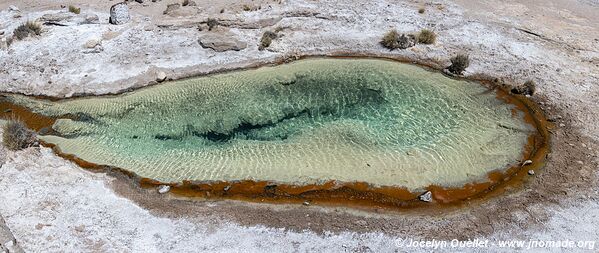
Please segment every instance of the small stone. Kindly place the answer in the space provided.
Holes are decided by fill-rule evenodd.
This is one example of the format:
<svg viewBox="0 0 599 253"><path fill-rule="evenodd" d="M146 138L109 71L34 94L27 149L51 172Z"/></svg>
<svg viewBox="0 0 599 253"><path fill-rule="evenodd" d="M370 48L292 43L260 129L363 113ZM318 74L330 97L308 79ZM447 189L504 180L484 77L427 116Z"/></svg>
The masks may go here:
<svg viewBox="0 0 599 253"><path fill-rule="evenodd" d="M582 165L585 164L583 163L585 162L579 160L575 162L579 164Z"/></svg>
<svg viewBox="0 0 599 253"><path fill-rule="evenodd" d="M5 33L5 31L4 30L0 30L0 35L4 35Z"/></svg>
<svg viewBox="0 0 599 253"><path fill-rule="evenodd" d="M535 171L533 170L529 170L528 173L528 175L534 175L535 173Z"/></svg>
<svg viewBox="0 0 599 253"><path fill-rule="evenodd" d="M526 166L532 164L533 163L532 160L525 160L522 164L522 166Z"/></svg>
<svg viewBox="0 0 599 253"><path fill-rule="evenodd" d="M165 81L167 77L166 73L162 71L158 71L160 72L157 72L156 77L156 81L161 82Z"/></svg>
<svg viewBox="0 0 599 253"><path fill-rule="evenodd" d="M19 11L19 10L16 6L12 5L10 5L8 9L10 11Z"/></svg>
<svg viewBox="0 0 599 253"><path fill-rule="evenodd" d="M199 41L200 45L204 48L210 48L218 52L222 52L231 50L238 51L245 49L247 47L247 43L244 42L237 39L232 35L226 34L222 34L210 33L212 34L207 34L201 37Z"/></svg>
<svg viewBox="0 0 599 253"><path fill-rule="evenodd" d="M580 145L585 148L587 147L587 145L583 143Z"/></svg>
<svg viewBox="0 0 599 253"><path fill-rule="evenodd" d="M163 194L167 193L168 192L169 192L171 187L167 185L160 185L158 188L158 193Z"/></svg>
<svg viewBox="0 0 599 253"><path fill-rule="evenodd" d="M12 109L6 109L5 108L4 113L8 113L12 112Z"/></svg>
<svg viewBox="0 0 599 253"><path fill-rule="evenodd" d="M406 49L415 46L416 42L416 39L414 35L410 34L402 34L397 38L398 48L402 49Z"/></svg>
<svg viewBox="0 0 599 253"><path fill-rule="evenodd" d="M564 127L567 126L563 123L560 123L559 126L560 127Z"/></svg>
<svg viewBox="0 0 599 253"><path fill-rule="evenodd" d="M85 43L85 47L91 49L96 47L97 46L101 45L101 41L97 39L92 39L90 40Z"/></svg>
<svg viewBox="0 0 599 253"><path fill-rule="evenodd" d="M110 8L110 17L109 22L110 24L119 25L124 24L130 21L130 19L129 8L125 2L121 2L114 5Z"/></svg>
<svg viewBox="0 0 599 253"><path fill-rule="evenodd" d="M167 15L180 8L181 6L180 4L176 3L174 4L169 4L168 3L167 8L163 13L165 15Z"/></svg>
<svg viewBox="0 0 599 253"><path fill-rule="evenodd" d="M76 226L74 229L75 231L81 233L85 231L85 225L79 225L81 226Z"/></svg>
<svg viewBox="0 0 599 253"><path fill-rule="evenodd" d="M310 202L308 201L304 201L302 204L305 206L309 206L310 204Z"/></svg>
<svg viewBox="0 0 599 253"><path fill-rule="evenodd" d="M99 19L98 15L94 14L90 14L86 15L85 19L85 23L92 24L94 24L99 23Z"/></svg>
<svg viewBox="0 0 599 253"><path fill-rule="evenodd" d="M230 190L231 189L231 185L227 185L226 188L225 186L223 190L226 192Z"/></svg>
<svg viewBox="0 0 599 253"><path fill-rule="evenodd" d="M419 200L423 201L424 202L432 202L432 192L430 191L428 191L419 196Z"/></svg>

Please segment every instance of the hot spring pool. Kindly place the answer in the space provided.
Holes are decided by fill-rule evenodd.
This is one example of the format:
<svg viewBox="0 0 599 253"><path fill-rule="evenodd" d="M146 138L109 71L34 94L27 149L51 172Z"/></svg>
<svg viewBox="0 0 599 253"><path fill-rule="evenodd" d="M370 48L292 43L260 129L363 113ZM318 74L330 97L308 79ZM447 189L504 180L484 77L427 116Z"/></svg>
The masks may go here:
<svg viewBox="0 0 599 253"><path fill-rule="evenodd" d="M467 183L485 181L489 172L505 170L521 161L528 136L536 129L524 121L522 112L497 97L495 92L477 83L452 79L416 66L391 61L371 59L325 59L302 60L288 64L207 76L167 83L116 96L78 98L53 102L13 95L9 97L12 103L24 106L36 113L56 118L51 134L40 136L43 141L57 146L63 154L70 154L91 163L117 167L144 177L167 183L187 180L201 183L248 180L290 185L317 185L332 181L343 183L361 182L374 187L394 187L417 191L431 185L459 187Z"/></svg>

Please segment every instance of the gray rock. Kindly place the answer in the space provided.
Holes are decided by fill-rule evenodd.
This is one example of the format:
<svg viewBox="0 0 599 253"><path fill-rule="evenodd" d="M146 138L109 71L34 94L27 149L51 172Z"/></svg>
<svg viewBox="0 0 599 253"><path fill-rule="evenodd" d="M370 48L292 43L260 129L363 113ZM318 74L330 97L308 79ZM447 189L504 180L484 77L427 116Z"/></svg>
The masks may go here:
<svg viewBox="0 0 599 253"><path fill-rule="evenodd" d="M170 190L170 186L166 185L160 185L158 188L158 193L163 194L168 193Z"/></svg>
<svg viewBox="0 0 599 253"><path fill-rule="evenodd" d="M423 201L424 202L432 202L432 192L430 191L428 191L419 196L419 200Z"/></svg>
<svg viewBox="0 0 599 253"><path fill-rule="evenodd" d="M156 81L158 82L162 82L166 80L167 76L165 72L161 71L159 71L158 73L157 71L156 77Z"/></svg>
<svg viewBox="0 0 599 253"><path fill-rule="evenodd" d="M174 3L176 4L171 4L167 5L167 9L162 14L167 15L173 17L182 17L194 15L198 13L198 9L196 8L189 7L185 8L181 8L181 5L178 3Z"/></svg>
<svg viewBox="0 0 599 253"><path fill-rule="evenodd" d="M529 170L528 173L528 175L532 175L530 176L535 175L535 171L533 170Z"/></svg>
<svg viewBox="0 0 599 253"><path fill-rule="evenodd" d="M110 16L109 23L116 25L120 25L129 22L131 18L130 19L129 9L126 3L125 2L121 2L114 5L110 8Z"/></svg>
<svg viewBox="0 0 599 253"><path fill-rule="evenodd" d="M92 39L90 40L85 43L85 47L91 49L91 48L95 48L97 46L101 45L101 41L96 39Z"/></svg>
<svg viewBox="0 0 599 253"><path fill-rule="evenodd" d="M532 160L525 160L522 164L521 166L525 166L529 165L533 163Z"/></svg>
<svg viewBox="0 0 599 253"><path fill-rule="evenodd" d="M51 23L63 23L71 20L71 19L76 15L70 12L60 12L58 13L50 13L42 15L38 20L39 22L46 23L50 22Z"/></svg>
<svg viewBox="0 0 599 253"><path fill-rule="evenodd" d="M181 5L177 3L173 4L169 4L168 3L167 8L163 13L163 14L167 15L173 12L181 7Z"/></svg>
<svg viewBox="0 0 599 253"><path fill-rule="evenodd" d="M247 47L247 43L238 40L232 36L220 34L212 33L213 34L208 34L201 37L199 41L200 45L204 48L210 48L218 52L222 52L232 50L239 51Z"/></svg>
<svg viewBox="0 0 599 253"><path fill-rule="evenodd" d="M89 14L85 16L85 23L90 24L95 24L99 23L99 17L95 14Z"/></svg>
<svg viewBox="0 0 599 253"><path fill-rule="evenodd" d="M182 5L185 6L197 6L197 5L194 1L190 0L184 0Z"/></svg>
<svg viewBox="0 0 599 253"><path fill-rule="evenodd" d="M414 35L410 34L402 34L397 38L398 48L402 49L406 49L415 46L416 43L416 39Z"/></svg>
<svg viewBox="0 0 599 253"><path fill-rule="evenodd" d="M16 6L12 5L10 5L8 9L10 11L20 11Z"/></svg>

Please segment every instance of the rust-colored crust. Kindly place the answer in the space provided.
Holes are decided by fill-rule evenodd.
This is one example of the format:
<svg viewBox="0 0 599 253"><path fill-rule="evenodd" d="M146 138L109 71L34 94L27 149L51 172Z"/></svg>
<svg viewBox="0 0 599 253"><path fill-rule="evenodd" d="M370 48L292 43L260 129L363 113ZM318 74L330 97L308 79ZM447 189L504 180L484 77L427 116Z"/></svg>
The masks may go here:
<svg viewBox="0 0 599 253"><path fill-rule="evenodd" d="M527 180L529 170L538 170L544 166L545 158L549 151L549 133L548 128L552 127L546 119L541 109L530 99L521 95L512 95L502 86L485 77L469 79L449 76L461 80L477 81L496 91L497 98L514 106L514 115L521 111L524 115L524 120L538 130L528 137L521 161L532 160L533 164L522 167L519 163L503 171L495 171L488 173L488 181L468 183L460 187L446 187L431 185L424 189L432 192L434 203L419 202L418 197L423 192L413 192L401 187L376 187L364 182L341 182L331 181L316 185L288 185L271 182L246 180L225 182L221 181L209 182L185 181L177 183L164 183L148 178L141 177L130 171L118 168L87 162L71 154L62 153L58 147L42 141L42 145L51 147L57 155L74 162L82 167L93 171L106 172L115 172L125 175L143 188L153 188L159 185L171 185L171 194L183 197L207 199L230 199L257 202L282 203L303 203L307 201L312 203L337 206L370 207L407 208L427 206L451 206L460 205L471 199L482 200L500 194L510 187L517 187ZM37 131L53 125L55 119L34 113L26 108L0 100L0 112L3 118L17 117L23 121L31 128ZM407 63L405 59L363 55L341 55L326 57L345 58L368 58L392 60ZM424 64L418 64L431 69L438 69L439 64ZM321 56L305 56L292 58L296 60L311 57L323 57ZM289 59L281 59L278 63L289 62Z"/></svg>

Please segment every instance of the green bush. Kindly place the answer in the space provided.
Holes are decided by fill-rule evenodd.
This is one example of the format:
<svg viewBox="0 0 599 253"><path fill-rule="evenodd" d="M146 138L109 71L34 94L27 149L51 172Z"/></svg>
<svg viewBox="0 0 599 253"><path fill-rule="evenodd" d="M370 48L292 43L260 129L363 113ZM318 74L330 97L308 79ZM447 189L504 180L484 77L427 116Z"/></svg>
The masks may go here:
<svg viewBox="0 0 599 253"><path fill-rule="evenodd" d="M461 75L464 70L468 67L470 62L469 60L469 56L466 54L458 54L450 59L451 63L451 64L448 68L449 71L455 74L460 75Z"/></svg>
<svg viewBox="0 0 599 253"><path fill-rule="evenodd" d="M436 35L434 32L427 29L423 29L418 33L417 38L418 43L427 44L431 44L435 43L436 39Z"/></svg>
<svg viewBox="0 0 599 253"><path fill-rule="evenodd" d="M36 35L40 35L42 30L42 26L39 23L31 21L27 21L26 23L22 24L15 29L13 33L13 37L18 38L16 39L21 40L33 34Z"/></svg>
<svg viewBox="0 0 599 253"><path fill-rule="evenodd" d="M68 8L69 12L76 14L80 14L81 9L76 7L76 6L71 5L70 4Z"/></svg>
<svg viewBox="0 0 599 253"><path fill-rule="evenodd" d="M26 126L22 121L14 119L10 119L3 126L3 132L2 136L4 145L7 149L15 151L23 149L31 146L35 143L36 139L35 133L26 127Z"/></svg>

